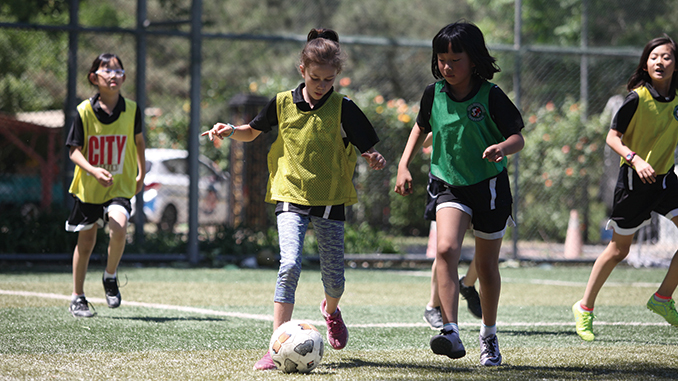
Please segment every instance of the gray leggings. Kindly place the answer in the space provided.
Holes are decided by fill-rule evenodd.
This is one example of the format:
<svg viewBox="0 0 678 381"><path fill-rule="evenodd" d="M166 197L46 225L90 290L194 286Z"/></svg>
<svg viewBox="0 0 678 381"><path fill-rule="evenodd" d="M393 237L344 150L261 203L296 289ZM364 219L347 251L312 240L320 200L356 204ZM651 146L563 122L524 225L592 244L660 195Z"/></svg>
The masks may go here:
<svg viewBox="0 0 678 381"><path fill-rule="evenodd" d="M345 282L344 273L344 222L340 221L324 219L320 217L306 216L291 212L282 212L277 215L277 222L281 260L276 285L274 302L294 304L296 290L301 270L302 251L304 239L309 223L312 222L318 244L318 248L320 261L321 275L325 293L332 298L338 298L342 296Z"/></svg>

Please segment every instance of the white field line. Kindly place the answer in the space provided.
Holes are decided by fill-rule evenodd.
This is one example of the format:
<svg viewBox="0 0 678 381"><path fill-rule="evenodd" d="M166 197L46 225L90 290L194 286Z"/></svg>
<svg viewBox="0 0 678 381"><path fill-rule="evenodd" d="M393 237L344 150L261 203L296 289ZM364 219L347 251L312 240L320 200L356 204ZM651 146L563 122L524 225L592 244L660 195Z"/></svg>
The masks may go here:
<svg viewBox="0 0 678 381"><path fill-rule="evenodd" d="M201 314L206 315L221 316L255 320L273 321L273 315L252 314L233 312L229 312L200 308L172 305L129 301L123 300L121 304L126 306L143 307L147 308L171 310ZM72 296L50 293L44 293L23 291L5 290L0 289L0 295L7 295L44 298L49 299L70 300ZM497 322L497 325L503 327L545 327L574 326L574 322L568 322ZM377 323L373 324L348 324L348 327L363 328L405 328L428 327L428 324L422 323ZM617 326L621 325L638 326L663 326L668 323L628 322L605 322L596 320L595 325ZM99 298L88 298L89 302L101 304L106 303L105 299ZM469 323L459 322L458 326L465 327L476 327L481 323ZM309 321L309 323L322 326L325 325L325 321Z"/></svg>
<svg viewBox="0 0 678 381"><path fill-rule="evenodd" d="M502 283L523 284L529 284L552 285L557 286L580 287L585 287L587 282L560 281L558 280L540 279L523 279L502 277ZM660 283L638 282L618 282L610 281L605 283L605 287L635 287L656 288L660 287ZM396 271L400 275L407 275L419 277L431 277L431 271L417 271L413 272L407 271Z"/></svg>

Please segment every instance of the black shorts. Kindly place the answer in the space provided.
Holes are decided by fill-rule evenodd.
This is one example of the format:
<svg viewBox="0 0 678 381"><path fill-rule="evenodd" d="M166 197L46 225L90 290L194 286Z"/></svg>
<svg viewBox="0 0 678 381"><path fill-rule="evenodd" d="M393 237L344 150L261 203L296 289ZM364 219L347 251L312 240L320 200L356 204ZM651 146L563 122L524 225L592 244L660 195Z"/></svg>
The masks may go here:
<svg viewBox="0 0 678 381"><path fill-rule="evenodd" d="M429 174L429 182L427 187L428 197L425 213L426 220L435 220L437 211L443 208L451 207L461 210L470 215L474 234L478 237L486 239L494 239L503 237L507 226L514 226L512 216L512 198L508 174L506 169L498 175L469 186L452 186Z"/></svg>
<svg viewBox="0 0 678 381"><path fill-rule="evenodd" d="M126 214L128 221L131 213L131 204L130 199L120 197L112 199L102 204L94 204L81 202L78 198L74 196L74 205L65 227L67 231L75 232L88 230L95 224L103 228L108 221L108 216L109 210L113 209L118 210Z"/></svg>
<svg viewBox="0 0 678 381"><path fill-rule="evenodd" d="M608 229L613 228L618 235L631 235L644 226L650 223L652 211L671 219L678 215L678 179L673 168L665 175L658 175L655 183L649 184L643 184L636 172L629 165L623 165L620 169L614 197L613 210L607 225Z"/></svg>

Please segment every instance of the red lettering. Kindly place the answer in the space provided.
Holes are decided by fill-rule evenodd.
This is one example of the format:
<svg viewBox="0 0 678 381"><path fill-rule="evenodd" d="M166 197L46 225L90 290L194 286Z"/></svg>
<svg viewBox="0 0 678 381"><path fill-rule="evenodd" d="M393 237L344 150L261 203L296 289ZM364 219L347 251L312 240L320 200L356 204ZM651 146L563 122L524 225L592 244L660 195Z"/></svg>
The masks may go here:
<svg viewBox="0 0 678 381"><path fill-rule="evenodd" d="M95 166L99 164L100 155L97 154L99 149L99 142L96 136L91 136L89 137L88 148L88 161L91 165Z"/></svg>
<svg viewBox="0 0 678 381"><path fill-rule="evenodd" d="M108 163L105 162L106 144L105 146L106 137L104 136L99 136L100 151L99 156L100 154L100 165L104 165Z"/></svg>
<svg viewBox="0 0 678 381"><path fill-rule="evenodd" d="M117 138L117 152L118 158L117 164L122 164L123 160L123 158L121 157L124 150L123 149L126 143L127 136L121 135L123 136L118 135Z"/></svg>
<svg viewBox="0 0 678 381"><path fill-rule="evenodd" d="M106 136L106 152L107 164L113 164L112 158L113 156L113 145L115 142L115 136L111 135L112 136Z"/></svg>

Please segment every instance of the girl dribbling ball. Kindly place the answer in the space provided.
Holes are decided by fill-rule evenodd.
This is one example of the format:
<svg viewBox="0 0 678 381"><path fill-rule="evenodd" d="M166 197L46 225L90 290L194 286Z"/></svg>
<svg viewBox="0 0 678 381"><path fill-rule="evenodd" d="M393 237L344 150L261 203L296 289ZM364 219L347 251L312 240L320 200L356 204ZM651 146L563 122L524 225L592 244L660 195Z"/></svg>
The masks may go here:
<svg viewBox="0 0 678 381"><path fill-rule="evenodd" d="M356 203L357 197L352 178L357 156L354 149L358 148L372 169L383 169L386 160L373 147L379 140L371 124L359 108L349 99L333 91L333 84L343 65L343 57L336 32L326 29L312 29L308 35L307 42L301 53L299 69L304 81L296 89L277 94L249 124L240 126L218 123L204 134L212 140L216 138L229 138L241 141L250 141L278 125L278 139L272 144L268 157L270 175L267 188L266 201L275 204L281 258L274 298L274 331L282 324L291 320L295 301L295 293L301 269L301 257L304 238L310 222L313 226L318 243L321 271L325 297L320 306L321 313L326 320L329 343L335 350L344 348L348 340L348 331L343 321L338 305L344 290L344 206ZM258 370L277 369L268 351L253 367Z"/></svg>

